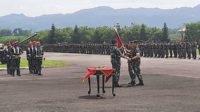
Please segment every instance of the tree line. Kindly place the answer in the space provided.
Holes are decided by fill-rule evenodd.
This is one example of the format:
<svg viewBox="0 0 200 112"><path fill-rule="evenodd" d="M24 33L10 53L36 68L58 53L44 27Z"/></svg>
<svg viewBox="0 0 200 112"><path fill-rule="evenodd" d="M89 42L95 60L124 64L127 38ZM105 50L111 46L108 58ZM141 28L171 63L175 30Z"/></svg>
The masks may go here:
<svg viewBox="0 0 200 112"><path fill-rule="evenodd" d="M197 23L190 23L186 24L185 39L188 41L195 41L200 42L200 22L195 22Z"/></svg>
<svg viewBox="0 0 200 112"><path fill-rule="evenodd" d="M115 39L116 35L113 28L114 27L104 26L93 28L85 26L77 26L77 25L73 28L69 27L63 28L57 28L53 23L50 29L51 30L45 30L37 32L38 33L40 38L36 39L39 40L43 42L44 43L50 44L63 43L110 43L111 40ZM130 26L125 26L121 27L118 23L114 26L118 29L119 34L123 37L123 41L127 42L131 40L138 40L152 42L167 42L171 41L175 42L180 41L181 37L181 35L179 31L178 30L180 29L170 29L168 28L166 23L163 24L163 28L151 27L148 26L143 24L139 25L135 24L131 24ZM200 41L200 22L195 22L197 23L191 23L185 24L185 28L186 30L184 34L184 37L186 41ZM6 36L24 36L22 37L15 37L19 40L31 34L31 30L24 30L20 28L17 28L13 30L5 29L0 29L0 37ZM11 40L12 39L7 39L7 40ZM14 39L13 37L11 38Z"/></svg>
<svg viewBox="0 0 200 112"><path fill-rule="evenodd" d="M21 28L15 28L14 30L6 29L0 29L0 37L9 36L26 36L30 34L32 32L29 30L24 30Z"/></svg>
<svg viewBox="0 0 200 112"><path fill-rule="evenodd" d="M41 40L42 42L51 44L67 42L68 43L110 43L111 40L115 39L116 35L116 34L114 31L113 27L104 26L100 27L92 28L85 26L80 26L80 27L76 25L74 28L61 28L63 29L57 28L53 23L50 30L47 30L38 32L41 38ZM122 27L118 24L114 26L117 28L120 35L125 42L132 40L137 40L155 42L169 42L169 35L168 28L166 23L164 23L163 28L150 27L143 24L141 25L136 25L132 24L131 26L126 26Z"/></svg>

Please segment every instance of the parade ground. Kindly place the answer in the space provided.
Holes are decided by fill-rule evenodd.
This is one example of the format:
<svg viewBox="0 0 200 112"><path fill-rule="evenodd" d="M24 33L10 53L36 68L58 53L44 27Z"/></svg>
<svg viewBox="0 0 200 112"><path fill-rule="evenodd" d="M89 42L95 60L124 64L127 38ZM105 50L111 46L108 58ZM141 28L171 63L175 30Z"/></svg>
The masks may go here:
<svg viewBox="0 0 200 112"><path fill-rule="evenodd" d="M90 96L88 94L88 85L87 81L83 82L82 79L88 67L111 66L109 55L93 55L79 54L57 53L45 53L46 60L62 60L71 63L70 65L62 67L50 68L44 68L42 71L43 76L36 76L28 74L28 69L22 69L21 71L22 77L13 77L6 75L6 70L0 70L0 112L200 112L200 60L184 59L172 59L150 58L141 58L141 66L144 82L144 86L127 87L127 84L130 80L127 63L126 59L122 59L120 83L123 86L115 89L116 96L114 98L111 93L111 79L106 85L106 93L101 95L100 99L96 97L96 81L95 77L92 77L92 92Z"/></svg>

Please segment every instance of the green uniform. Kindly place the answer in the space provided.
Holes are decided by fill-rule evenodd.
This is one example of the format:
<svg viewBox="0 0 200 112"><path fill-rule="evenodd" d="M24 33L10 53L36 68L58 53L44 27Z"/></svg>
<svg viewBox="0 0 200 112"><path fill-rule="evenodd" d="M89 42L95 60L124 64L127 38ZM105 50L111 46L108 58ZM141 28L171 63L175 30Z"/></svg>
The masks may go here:
<svg viewBox="0 0 200 112"><path fill-rule="evenodd" d="M143 85L143 81L140 68L140 59L135 59L137 60L132 60L128 61L128 69L131 80L131 84L134 85L136 82L136 77L137 77L139 81L140 82L138 83ZM130 52L130 56L128 57L132 58L135 57L137 53L140 53L138 48L132 48Z"/></svg>
<svg viewBox="0 0 200 112"><path fill-rule="evenodd" d="M111 58L112 68L115 69L115 74L113 78L114 78L114 84L117 85L118 85L119 80L120 76L120 72L121 62L121 53L119 49L115 46L112 46L111 49Z"/></svg>

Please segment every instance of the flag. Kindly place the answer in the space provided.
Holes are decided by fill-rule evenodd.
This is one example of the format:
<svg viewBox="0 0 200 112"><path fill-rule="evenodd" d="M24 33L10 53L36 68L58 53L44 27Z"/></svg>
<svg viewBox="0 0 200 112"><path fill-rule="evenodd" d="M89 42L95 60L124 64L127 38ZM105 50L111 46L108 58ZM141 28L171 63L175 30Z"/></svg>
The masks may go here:
<svg viewBox="0 0 200 112"><path fill-rule="evenodd" d="M123 42L121 37L117 36L116 39L118 49L119 47L120 49L123 45Z"/></svg>

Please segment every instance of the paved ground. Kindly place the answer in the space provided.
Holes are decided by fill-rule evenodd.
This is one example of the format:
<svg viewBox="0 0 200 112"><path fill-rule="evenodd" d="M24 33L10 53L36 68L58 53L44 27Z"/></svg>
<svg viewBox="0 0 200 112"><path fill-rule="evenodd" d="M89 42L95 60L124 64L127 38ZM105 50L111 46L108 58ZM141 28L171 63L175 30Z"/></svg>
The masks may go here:
<svg viewBox="0 0 200 112"><path fill-rule="evenodd" d="M87 96L88 87L87 83L82 83L82 78L87 67L92 66L110 66L110 57L101 55L81 55L73 54L51 53L46 53L46 58L53 60L61 60L73 62L73 65L69 67L55 68L47 68L43 70L43 76L39 76L27 75L28 71L25 69L22 70L23 77L13 77L7 76L5 71L0 71L0 112L72 112L200 112L200 68L199 70L200 61L198 60L163 59L143 58L141 67L144 77L145 86L141 87L126 87L125 85L129 82L129 78L127 70L127 64L126 60L122 60L122 70L120 82L125 87L117 88L116 91L117 96L113 97L111 94L110 81L107 85L106 92L101 98L95 98L96 91L94 77L92 81L93 85L92 96Z"/></svg>

